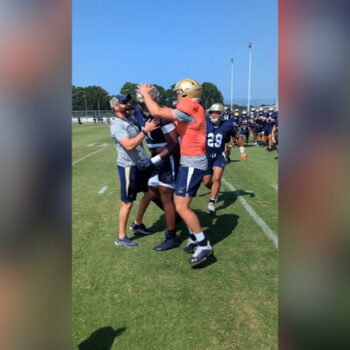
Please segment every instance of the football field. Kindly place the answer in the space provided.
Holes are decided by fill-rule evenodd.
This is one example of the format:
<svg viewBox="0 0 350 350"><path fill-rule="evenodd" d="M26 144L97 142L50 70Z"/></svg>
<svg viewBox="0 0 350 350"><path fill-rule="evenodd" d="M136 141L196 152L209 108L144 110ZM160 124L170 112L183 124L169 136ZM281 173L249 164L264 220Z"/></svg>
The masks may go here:
<svg viewBox="0 0 350 350"><path fill-rule="evenodd" d="M248 162L240 161L238 147L231 151L231 161L225 168L224 177L215 215L209 215L206 210L210 192L202 185L192 206L198 215L204 230L214 248L214 255L196 268L189 266L187 259L191 256L182 251L187 237L187 230L182 222L178 227L178 234L183 242L180 248L156 253L152 248L164 240L164 214L152 203L145 214L144 224L156 232L149 236L136 236L139 247L127 249L115 246L114 242L117 232L117 220L120 202L119 181L115 165L117 153L111 139L108 125L74 125L73 130L73 340L73 349L86 350L108 350L112 349L131 350L236 350L277 349L278 319L278 255L277 230L278 184L276 151L269 152L251 142L247 148ZM139 194L131 213L129 223L135 218L138 203L143 194ZM135 236L130 231L129 238Z"/></svg>

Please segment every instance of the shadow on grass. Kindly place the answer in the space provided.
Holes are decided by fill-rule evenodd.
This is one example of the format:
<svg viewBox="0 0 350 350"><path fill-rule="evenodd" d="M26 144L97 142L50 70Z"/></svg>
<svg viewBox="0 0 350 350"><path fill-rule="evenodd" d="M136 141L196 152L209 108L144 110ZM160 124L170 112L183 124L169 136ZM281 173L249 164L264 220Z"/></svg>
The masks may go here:
<svg viewBox="0 0 350 350"><path fill-rule="evenodd" d="M78 350L109 350L112 348L114 341L116 337L121 335L126 329L126 327L115 329L109 326L110 327L105 327L98 329L94 332L85 340L78 345Z"/></svg>
<svg viewBox="0 0 350 350"><path fill-rule="evenodd" d="M212 246L218 243L226 238L233 233L238 223L239 216L234 214L211 215L204 212L197 212L198 216L201 223L204 228L204 231L208 238Z"/></svg>
<svg viewBox="0 0 350 350"><path fill-rule="evenodd" d="M244 190L235 190L237 191L233 191L221 192L221 193L219 197L218 205L220 204L221 205L216 207L216 209L217 211L221 209L223 209L229 206L236 201L239 196L249 195L252 198L256 197L254 196L256 195L252 192L248 192Z"/></svg>

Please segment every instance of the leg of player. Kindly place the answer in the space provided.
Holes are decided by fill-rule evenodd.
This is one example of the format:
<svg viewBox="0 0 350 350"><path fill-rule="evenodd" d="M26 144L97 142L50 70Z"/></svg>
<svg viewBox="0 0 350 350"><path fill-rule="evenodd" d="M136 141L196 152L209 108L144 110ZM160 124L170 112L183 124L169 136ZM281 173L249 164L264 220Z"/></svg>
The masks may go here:
<svg viewBox="0 0 350 350"><path fill-rule="evenodd" d="M193 198L186 196L186 197L174 195L176 209L179 214L182 218L189 229L190 235L191 233L196 240L197 246L193 255L188 261L191 263L197 263L203 261L207 256L211 255L213 251L211 246L209 242L203 232L199 220L197 216L190 207L191 202Z"/></svg>
<svg viewBox="0 0 350 350"><path fill-rule="evenodd" d="M213 185L211 189L211 194L208 206L208 211L212 213L216 212L215 211L215 204L217 201L218 194L220 190L221 186L221 180L224 170L224 168L218 167L214 167L213 172L214 172L213 177Z"/></svg>
<svg viewBox="0 0 350 350"><path fill-rule="evenodd" d="M226 157L228 162L232 161L231 160L230 158L230 154L231 152L232 146L231 142L226 144L225 145L225 155Z"/></svg>
<svg viewBox="0 0 350 350"><path fill-rule="evenodd" d="M158 251L162 251L171 249L179 247L180 243L176 237L176 211L174 202L173 197L173 189L165 186L159 186L160 197L164 208L166 225L165 236L165 241L152 249Z"/></svg>
<svg viewBox="0 0 350 350"><path fill-rule="evenodd" d="M134 223L129 227L132 232L147 235L154 233L151 230L147 229L145 225L143 223L143 217L151 201L156 199L157 197L157 188L149 187L149 191L144 193L143 197L140 202L137 213Z"/></svg>
<svg viewBox="0 0 350 350"><path fill-rule="evenodd" d="M116 245L126 247L134 247L138 246L138 244L129 239L126 235L126 226L128 221L129 215L133 205L133 202L121 202L121 205L119 213L119 233L117 238L115 242Z"/></svg>
<svg viewBox="0 0 350 350"><path fill-rule="evenodd" d="M213 183L212 179L213 175L205 175L203 178L202 183L209 189L211 189L213 184Z"/></svg>

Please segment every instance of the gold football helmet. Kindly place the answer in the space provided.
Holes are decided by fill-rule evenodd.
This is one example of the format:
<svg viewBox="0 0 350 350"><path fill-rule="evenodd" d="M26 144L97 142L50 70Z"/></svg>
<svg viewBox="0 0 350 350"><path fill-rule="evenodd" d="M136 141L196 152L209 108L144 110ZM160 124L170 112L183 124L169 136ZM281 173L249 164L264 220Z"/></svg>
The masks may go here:
<svg viewBox="0 0 350 350"><path fill-rule="evenodd" d="M209 113L214 112L219 112L221 116L224 113L225 109L224 105L220 103L216 103L214 104L210 107L208 111Z"/></svg>
<svg viewBox="0 0 350 350"><path fill-rule="evenodd" d="M150 91L150 95L154 101L159 102L160 98L160 93L158 89L154 86L152 84L152 90ZM138 92L136 92L136 101L140 103L144 103L144 99L142 95Z"/></svg>
<svg viewBox="0 0 350 350"><path fill-rule="evenodd" d="M176 84L173 90L176 95L177 99L178 100L179 100L186 97L191 98L198 98L198 100L201 96L202 88L200 83L195 80L188 78L184 79L183 79L176 83Z"/></svg>

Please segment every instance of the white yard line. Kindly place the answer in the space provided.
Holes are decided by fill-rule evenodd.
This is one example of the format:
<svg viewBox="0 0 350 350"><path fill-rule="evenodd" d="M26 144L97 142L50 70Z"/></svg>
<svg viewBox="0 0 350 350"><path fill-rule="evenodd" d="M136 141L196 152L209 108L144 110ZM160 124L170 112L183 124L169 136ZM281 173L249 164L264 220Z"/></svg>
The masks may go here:
<svg viewBox="0 0 350 350"><path fill-rule="evenodd" d="M278 190L278 185L271 184L271 187L275 189L277 192Z"/></svg>
<svg viewBox="0 0 350 350"><path fill-rule="evenodd" d="M88 154L89 155L83 156L85 157L80 158L72 163L72 165L74 165L83 160L103 150L107 147L105 146L103 147L102 147L96 151L93 152Z"/></svg>
<svg viewBox="0 0 350 350"><path fill-rule="evenodd" d="M92 144L87 144L86 147L91 147L97 144L95 143L90 143Z"/></svg>
<svg viewBox="0 0 350 350"><path fill-rule="evenodd" d="M276 248L278 248L278 238L276 235L260 216L253 209L242 196L237 196L238 199L248 213L253 219L260 227L268 238L272 241ZM227 187L232 191L236 191L236 188L226 180L227 179L222 178L222 181L225 185Z"/></svg>
<svg viewBox="0 0 350 350"><path fill-rule="evenodd" d="M105 186L101 188L98 192L98 194L103 194L107 191L108 187L109 186Z"/></svg>

